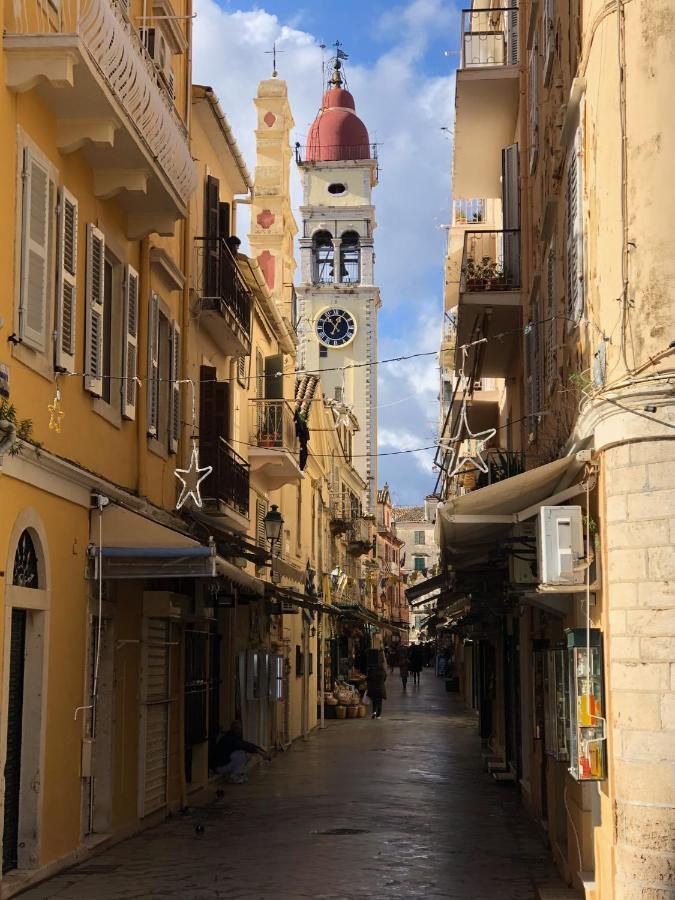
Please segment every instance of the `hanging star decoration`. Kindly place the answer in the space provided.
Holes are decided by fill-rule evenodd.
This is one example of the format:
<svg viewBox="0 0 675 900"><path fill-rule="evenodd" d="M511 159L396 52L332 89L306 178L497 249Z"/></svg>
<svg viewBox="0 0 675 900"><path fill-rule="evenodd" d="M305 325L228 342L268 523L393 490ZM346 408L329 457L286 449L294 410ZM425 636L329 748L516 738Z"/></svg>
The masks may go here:
<svg viewBox="0 0 675 900"><path fill-rule="evenodd" d="M447 442L451 445L457 444L461 446L466 440L475 440L477 444L476 455L465 453L452 447L450 451L452 455L451 470L448 477L452 477L463 471L466 465L484 473L488 473L488 464L481 456L482 446L496 434L496 429L492 428L476 433L471 432L467 418L467 409L466 402L463 403L456 432Z"/></svg>
<svg viewBox="0 0 675 900"><path fill-rule="evenodd" d="M200 509L203 504L200 492L200 485L213 471L213 466L199 467L199 452L196 439L192 439L192 448L189 469L175 469L174 473L176 477L182 484L181 492L176 503L176 509L180 509L190 496L196 504Z"/></svg>
<svg viewBox="0 0 675 900"><path fill-rule="evenodd" d="M65 415L65 413L61 406L61 395L60 390L57 386L52 404L48 404L48 411L50 415L49 425L49 429L56 432L58 435L61 431L61 423Z"/></svg>

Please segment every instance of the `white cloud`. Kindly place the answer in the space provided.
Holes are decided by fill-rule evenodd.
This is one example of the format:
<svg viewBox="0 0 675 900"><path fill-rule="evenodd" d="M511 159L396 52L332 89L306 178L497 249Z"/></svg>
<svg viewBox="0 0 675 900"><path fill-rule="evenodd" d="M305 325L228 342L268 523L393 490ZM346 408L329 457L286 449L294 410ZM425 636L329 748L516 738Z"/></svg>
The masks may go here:
<svg viewBox="0 0 675 900"><path fill-rule="evenodd" d="M453 77L429 77L423 73L422 61L430 40L441 30L449 31L457 11L441 0L414 0L388 11L377 23L378 36L386 41L386 50L370 65L359 64L352 56L346 68L350 91L354 94L357 111L368 127L371 140L379 142L380 182L374 196L377 211L376 252L376 278L382 292L383 306L380 316L380 358L438 348L442 301L442 263L446 233L437 226L447 220L451 146L439 129L453 124ZM287 82L296 129L292 139L303 143L321 100L321 53L318 37L301 28L302 12L284 22L261 6L249 11L227 11L212 0L196 0L193 65L193 81L214 87L251 172L255 164L255 113L253 102L259 80L270 76L272 59L266 53L275 41L280 53L276 67ZM438 382L437 360L433 356L379 367L380 443L405 422L405 433L418 447L430 444L436 431ZM386 477L403 502L415 502L433 486L429 453L382 458L380 482ZM295 209L301 204L299 180L294 170L291 178ZM244 238L248 223L241 219L237 230Z"/></svg>

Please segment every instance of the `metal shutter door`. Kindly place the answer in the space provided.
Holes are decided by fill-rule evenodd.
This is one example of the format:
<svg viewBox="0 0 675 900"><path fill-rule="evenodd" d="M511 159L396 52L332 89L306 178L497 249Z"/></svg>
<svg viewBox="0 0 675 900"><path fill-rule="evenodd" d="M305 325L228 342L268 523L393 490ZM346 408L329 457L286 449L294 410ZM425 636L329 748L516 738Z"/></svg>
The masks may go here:
<svg viewBox="0 0 675 900"><path fill-rule="evenodd" d="M169 705L170 701L169 656L169 624L166 618L148 618L147 623L145 654L145 721L143 815L146 815L166 805L167 799Z"/></svg>

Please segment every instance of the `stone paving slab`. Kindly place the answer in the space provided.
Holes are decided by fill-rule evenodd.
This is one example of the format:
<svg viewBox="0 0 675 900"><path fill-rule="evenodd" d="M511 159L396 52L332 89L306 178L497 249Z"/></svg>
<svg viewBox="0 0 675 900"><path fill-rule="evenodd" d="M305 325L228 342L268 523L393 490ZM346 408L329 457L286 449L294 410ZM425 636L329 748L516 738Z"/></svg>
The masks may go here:
<svg viewBox="0 0 675 900"><path fill-rule="evenodd" d="M443 682L430 671L423 673L422 684L404 693L396 676L390 676L389 696L382 719L330 720L325 729L259 768L246 786L224 785L220 799L213 788L204 804L139 835L22 895L23 900L234 900L437 900L535 900L537 885L561 886L538 831L519 805L515 787L497 785L482 769L475 719L463 711L459 699L444 692ZM194 831L197 824L204 826L201 836Z"/></svg>

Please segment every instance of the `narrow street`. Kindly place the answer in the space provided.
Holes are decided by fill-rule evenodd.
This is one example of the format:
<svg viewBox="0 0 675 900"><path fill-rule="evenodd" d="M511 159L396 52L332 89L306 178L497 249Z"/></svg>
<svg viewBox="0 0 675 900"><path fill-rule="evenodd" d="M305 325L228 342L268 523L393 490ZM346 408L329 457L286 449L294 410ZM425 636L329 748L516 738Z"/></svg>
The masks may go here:
<svg viewBox="0 0 675 900"><path fill-rule="evenodd" d="M388 676L389 694L382 720L363 719L327 722L327 727L255 771L245 786L224 785L224 798L215 800L215 787L192 812L144 833L21 896L28 900L102 900L142 898L293 900L310 897L319 900L387 900L394 898L446 898L524 900L535 897L535 886L558 883L541 838L517 801L515 788L498 786L481 769L475 721L463 711L459 698L445 693L443 681L426 669L419 689L410 685L404 695L397 673ZM196 825L204 826L201 837L195 832Z"/></svg>

